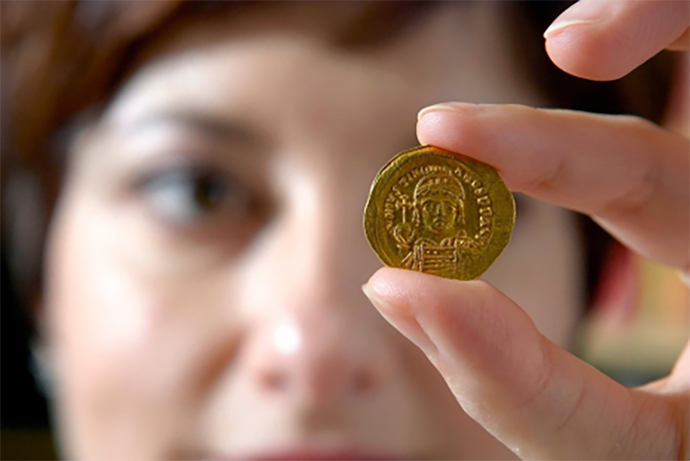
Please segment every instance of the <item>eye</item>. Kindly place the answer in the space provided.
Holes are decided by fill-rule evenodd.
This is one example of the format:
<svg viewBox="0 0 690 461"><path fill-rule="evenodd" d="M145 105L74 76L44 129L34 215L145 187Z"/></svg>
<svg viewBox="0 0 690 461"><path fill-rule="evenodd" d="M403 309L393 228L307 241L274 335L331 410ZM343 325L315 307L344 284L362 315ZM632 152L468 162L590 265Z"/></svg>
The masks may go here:
<svg viewBox="0 0 690 461"><path fill-rule="evenodd" d="M141 192L146 203L158 217L175 226L188 228L201 225L209 220L217 218L232 219L241 219L249 210L249 194L240 184L227 176L216 172L192 168L182 168L175 170L152 175L141 184Z"/></svg>

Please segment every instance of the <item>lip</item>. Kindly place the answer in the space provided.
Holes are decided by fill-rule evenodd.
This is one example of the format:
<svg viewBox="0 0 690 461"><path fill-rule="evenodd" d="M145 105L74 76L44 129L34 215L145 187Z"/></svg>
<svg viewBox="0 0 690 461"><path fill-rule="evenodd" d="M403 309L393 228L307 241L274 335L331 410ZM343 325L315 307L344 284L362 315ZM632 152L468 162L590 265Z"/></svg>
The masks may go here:
<svg viewBox="0 0 690 461"><path fill-rule="evenodd" d="M295 450L254 454L248 456L236 457L212 457L208 459L231 461L241 460L252 461L291 461L295 460L306 461L387 461L409 459L413 458L402 457L386 454L360 451L347 449L343 450L331 451L299 450Z"/></svg>

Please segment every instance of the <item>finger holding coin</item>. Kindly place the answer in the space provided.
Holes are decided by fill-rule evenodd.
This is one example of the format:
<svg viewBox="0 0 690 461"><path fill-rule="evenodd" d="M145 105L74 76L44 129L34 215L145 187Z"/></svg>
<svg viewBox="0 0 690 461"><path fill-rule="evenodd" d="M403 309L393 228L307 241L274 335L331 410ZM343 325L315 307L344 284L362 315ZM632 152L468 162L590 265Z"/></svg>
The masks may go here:
<svg viewBox="0 0 690 461"><path fill-rule="evenodd" d="M530 108L526 106L455 103L447 103L422 110L416 130L421 141L459 152L498 167L510 189L536 199L592 216L607 231L623 244L645 257L666 265L684 270L690 269L690 229L688 184L690 180L690 158L687 138L636 117L591 114L574 111Z"/></svg>

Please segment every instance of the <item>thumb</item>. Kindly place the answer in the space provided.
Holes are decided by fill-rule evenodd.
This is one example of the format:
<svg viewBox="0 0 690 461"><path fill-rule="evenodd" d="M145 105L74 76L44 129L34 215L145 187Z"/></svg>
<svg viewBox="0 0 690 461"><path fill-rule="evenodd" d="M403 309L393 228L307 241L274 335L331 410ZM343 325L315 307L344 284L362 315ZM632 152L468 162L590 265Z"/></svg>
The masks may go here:
<svg viewBox="0 0 690 461"><path fill-rule="evenodd" d="M441 374L465 411L520 457L534 459L578 458L583 459L676 459L679 448L678 412L670 401L646 392L627 389L558 347L540 334L527 314L509 299L490 285L482 281L460 282L400 269L383 268L371 277L364 290L380 313L405 336L420 347Z"/></svg>

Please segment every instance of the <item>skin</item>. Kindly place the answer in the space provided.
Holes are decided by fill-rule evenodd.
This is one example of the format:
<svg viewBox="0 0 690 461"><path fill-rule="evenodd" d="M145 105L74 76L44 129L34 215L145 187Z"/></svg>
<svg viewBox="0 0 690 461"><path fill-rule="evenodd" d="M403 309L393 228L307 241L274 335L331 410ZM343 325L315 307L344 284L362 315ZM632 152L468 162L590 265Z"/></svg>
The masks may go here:
<svg viewBox="0 0 690 461"><path fill-rule="evenodd" d="M477 421L520 456L529 459L689 459L690 347L686 346L670 376L640 388L627 389L589 367L540 334L520 306L485 281L454 282L400 270L382 269L373 276L364 290L388 320L421 348L447 381L459 404ZM690 165L687 138L636 118L601 116L563 111L538 110L516 106L494 106L451 103L428 108L421 114L417 129L420 141L463 152L502 170L508 186L536 198L588 213L624 244L645 256L688 273L690 265L690 196ZM557 66L574 75L599 81L619 78L665 47L688 50L688 2L637 2L582 0L561 15L546 33L546 51Z"/></svg>
<svg viewBox="0 0 690 461"><path fill-rule="evenodd" d="M381 265L368 247L361 230L361 213L373 174L396 152L413 145L414 115L421 108L443 100L539 105L542 101L528 83L513 79L498 4L446 5L388 44L354 51L327 46L329 10L296 5L243 11L242 16L172 29L140 57L138 67L102 117L74 141L69 172L52 225L48 249L44 339L57 368L56 411L64 452L69 458L106 459L213 458L375 456L448 459L513 458L524 453L550 455L529 445L528 435L546 409L564 407L537 399L526 426L512 404L534 387L532 370L539 370L532 347L541 337L534 325L555 345L568 346L581 307L578 252L572 216L556 206L536 201L523 201L512 243L482 282L454 283L407 271L381 270L370 281L366 289L383 319L360 292L360 284ZM478 112L456 106L428 113L417 126L420 139L494 163L513 188L557 204L590 210L570 184L558 181L559 188L542 187L524 172L553 141L531 139L541 150L524 160L501 155L501 137L473 137L477 130L463 131ZM498 114L486 125L509 118L501 128L521 133L533 114L528 109L497 106ZM438 328L428 341L448 354L441 357L410 343L424 341L401 325L401 317ZM510 347L525 339L523 362L501 352L496 330ZM637 229L642 220L624 216L613 223L623 229ZM603 117L590 122L606 133L609 127ZM473 322L471 313L481 310L483 322ZM517 384L513 393L500 381ZM544 124L556 117L545 112ZM429 323L418 320L424 311Z"/></svg>

